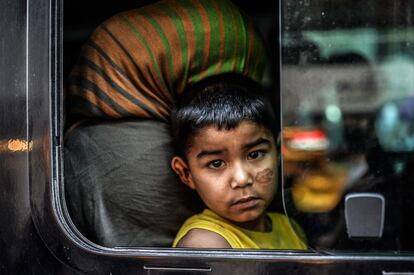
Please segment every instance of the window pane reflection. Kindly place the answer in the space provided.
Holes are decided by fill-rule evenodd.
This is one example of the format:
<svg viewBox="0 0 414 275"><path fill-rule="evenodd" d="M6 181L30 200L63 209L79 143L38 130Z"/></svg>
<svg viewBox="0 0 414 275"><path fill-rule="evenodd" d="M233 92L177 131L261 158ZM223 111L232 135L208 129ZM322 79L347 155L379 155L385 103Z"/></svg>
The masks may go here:
<svg viewBox="0 0 414 275"><path fill-rule="evenodd" d="M288 214L301 223L313 248L364 251L414 251L414 241L411 233L414 228L410 212L412 206L414 181L411 172L414 168L414 68L414 29L412 18L414 4L408 1L328 1L290 0L283 3L282 107L283 111L283 145L285 192ZM346 227L345 200L346 194L376 194L383 196L385 205L383 233L381 238L349 236L350 229ZM378 213L368 209L368 199L360 209L349 207L354 212L346 214L361 214L365 229L371 229L370 217L363 218L364 213Z"/></svg>

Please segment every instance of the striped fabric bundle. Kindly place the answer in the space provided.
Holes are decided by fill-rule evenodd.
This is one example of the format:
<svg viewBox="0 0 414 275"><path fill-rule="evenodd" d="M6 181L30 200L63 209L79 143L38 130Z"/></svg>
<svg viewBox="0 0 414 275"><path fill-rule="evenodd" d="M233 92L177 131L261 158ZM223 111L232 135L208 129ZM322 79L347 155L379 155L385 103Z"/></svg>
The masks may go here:
<svg viewBox="0 0 414 275"><path fill-rule="evenodd" d="M83 48L78 62L68 78L66 90L69 101L69 112L71 116L87 118L126 118L135 117L168 121L171 108L177 99L187 87L204 78L221 73L236 72L260 81L265 67L265 51L261 40L250 19L243 15L234 4L226 0L163 0L152 5L118 14L100 25Z"/></svg>

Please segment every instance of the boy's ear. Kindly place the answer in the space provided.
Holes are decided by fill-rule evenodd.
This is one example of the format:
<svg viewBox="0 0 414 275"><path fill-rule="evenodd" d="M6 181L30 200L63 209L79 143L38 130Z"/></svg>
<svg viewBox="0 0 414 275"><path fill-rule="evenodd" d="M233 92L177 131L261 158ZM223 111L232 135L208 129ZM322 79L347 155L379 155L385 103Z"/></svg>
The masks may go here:
<svg viewBox="0 0 414 275"><path fill-rule="evenodd" d="M181 181L185 184L192 189L196 189L189 169L187 164L181 157L177 156L176 156L172 158L171 162L171 166L175 173L177 173Z"/></svg>

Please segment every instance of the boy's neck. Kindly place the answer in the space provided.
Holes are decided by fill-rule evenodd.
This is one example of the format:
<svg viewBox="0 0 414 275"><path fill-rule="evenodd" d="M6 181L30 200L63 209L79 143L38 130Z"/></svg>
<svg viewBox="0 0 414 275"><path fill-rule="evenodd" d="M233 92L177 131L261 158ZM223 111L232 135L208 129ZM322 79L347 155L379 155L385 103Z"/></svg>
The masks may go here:
<svg viewBox="0 0 414 275"><path fill-rule="evenodd" d="M256 219L252 221L240 223L235 222L231 221L234 224L238 226L251 231L266 232L270 231L272 230L271 226L272 227L271 223L267 222L267 219L265 213Z"/></svg>

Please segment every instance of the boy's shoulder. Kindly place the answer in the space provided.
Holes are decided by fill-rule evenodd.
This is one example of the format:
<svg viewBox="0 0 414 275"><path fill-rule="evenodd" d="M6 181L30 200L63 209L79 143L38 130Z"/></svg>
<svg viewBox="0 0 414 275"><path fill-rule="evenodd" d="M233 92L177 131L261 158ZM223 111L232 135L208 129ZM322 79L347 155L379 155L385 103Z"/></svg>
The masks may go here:
<svg viewBox="0 0 414 275"><path fill-rule="evenodd" d="M209 230L197 228L192 228L182 237L176 245L178 247L185 247L208 248L232 248L228 242L224 237L217 233Z"/></svg>
<svg viewBox="0 0 414 275"><path fill-rule="evenodd" d="M186 228L193 228L195 227L210 230L214 232L217 231L223 230L223 229L228 222L218 215L209 209L205 209L205 210L198 214L196 214L188 218L184 223L181 228L181 229Z"/></svg>
<svg viewBox="0 0 414 275"><path fill-rule="evenodd" d="M230 248L231 246L228 241L227 234L225 234L225 227L222 218L210 210L207 209L202 212L198 214L192 216L187 219L181 227L174 240L173 247L182 247L225 248Z"/></svg>

